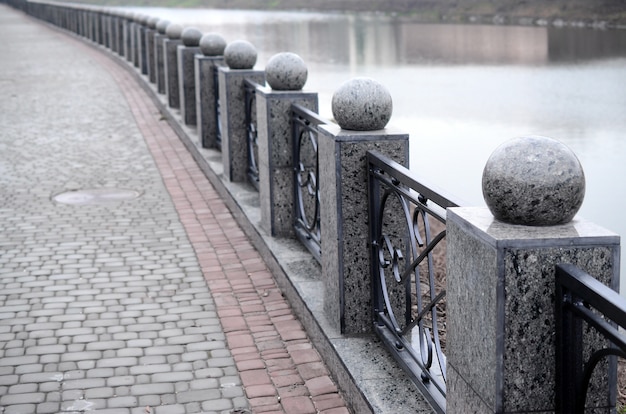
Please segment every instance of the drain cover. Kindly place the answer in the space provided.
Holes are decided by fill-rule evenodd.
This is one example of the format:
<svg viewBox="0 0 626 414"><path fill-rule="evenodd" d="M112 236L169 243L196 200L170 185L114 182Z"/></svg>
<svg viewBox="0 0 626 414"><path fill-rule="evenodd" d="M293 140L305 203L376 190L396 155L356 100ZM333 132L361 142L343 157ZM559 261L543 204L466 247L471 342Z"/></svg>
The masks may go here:
<svg viewBox="0 0 626 414"><path fill-rule="evenodd" d="M75 205L92 205L107 204L130 200L136 199L141 195L140 192L134 190L110 188L97 188L95 189L83 189L64 192L53 196L53 200L59 203Z"/></svg>

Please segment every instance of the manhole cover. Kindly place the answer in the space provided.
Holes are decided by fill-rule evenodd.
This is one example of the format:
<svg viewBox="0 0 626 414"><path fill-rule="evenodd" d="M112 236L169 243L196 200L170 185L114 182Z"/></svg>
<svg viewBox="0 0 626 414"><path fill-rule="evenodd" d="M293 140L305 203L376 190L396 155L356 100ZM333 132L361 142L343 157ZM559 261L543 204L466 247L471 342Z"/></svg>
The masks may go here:
<svg viewBox="0 0 626 414"><path fill-rule="evenodd" d="M134 190L110 188L100 188L98 189L86 189L67 191L53 196L53 200L59 203L75 205L86 205L107 204L136 199L142 194Z"/></svg>

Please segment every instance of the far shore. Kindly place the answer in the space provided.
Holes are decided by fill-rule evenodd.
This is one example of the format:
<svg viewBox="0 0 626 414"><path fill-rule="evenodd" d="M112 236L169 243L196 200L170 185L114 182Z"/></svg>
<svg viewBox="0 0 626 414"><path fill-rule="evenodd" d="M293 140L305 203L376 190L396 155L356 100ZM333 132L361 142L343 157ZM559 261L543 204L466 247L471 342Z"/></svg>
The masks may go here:
<svg viewBox="0 0 626 414"><path fill-rule="evenodd" d="M528 0L521 2L514 0L483 1L469 0L462 2L450 0L271 0L264 1L254 0L137 0L129 2L122 0L74 0L72 2L110 6L163 7L237 9L266 10L264 11L291 10L331 12L364 12L388 15L401 20L436 23L486 24L593 28L600 29L626 29L626 7L622 0L595 0L591 3L587 0L555 0L548 3L543 0Z"/></svg>

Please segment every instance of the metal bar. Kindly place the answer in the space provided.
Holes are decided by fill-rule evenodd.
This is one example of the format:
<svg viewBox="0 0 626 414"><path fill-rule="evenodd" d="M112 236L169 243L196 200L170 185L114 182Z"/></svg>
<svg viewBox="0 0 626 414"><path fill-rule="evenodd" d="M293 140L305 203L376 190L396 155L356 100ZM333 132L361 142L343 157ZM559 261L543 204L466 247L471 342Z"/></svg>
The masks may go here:
<svg viewBox="0 0 626 414"><path fill-rule="evenodd" d="M575 293L579 297L603 314L609 319L621 326L622 328L626 328L626 300L617 292L606 286L582 270L575 266L570 264L559 264L556 272L557 282L561 284L568 290Z"/></svg>
<svg viewBox="0 0 626 414"><path fill-rule="evenodd" d="M294 205L294 229L297 237L320 263L322 250L321 243L319 187L319 162L317 142L318 130L319 125L329 123L315 112L296 104L291 104L292 138L293 146L292 150L294 181L293 187ZM307 160L303 159L303 146L308 145Z"/></svg>
<svg viewBox="0 0 626 414"><path fill-rule="evenodd" d="M256 111L256 88L262 86L247 79L244 79L245 99L245 118L247 134L247 152L248 166L247 170L248 180L258 191L259 187L258 153L258 137Z"/></svg>
<svg viewBox="0 0 626 414"><path fill-rule="evenodd" d="M450 195L443 190L431 183L426 179L409 170L400 164L389 158L385 157L376 151L368 151L367 158L367 162L377 169L382 170L392 178L397 180L404 185L416 191L427 199L444 208L453 207L457 207L462 204L456 201L452 201L456 198Z"/></svg>
<svg viewBox="0 0 626 414"><path fill-rule="evenodd" d="M556 267L555 289L556 345L556 407L558 412L585 413L586 396L592 374L597 364L604 358L615 356L626 357L626 338L616 326L626 327L626 300L617 293L572 264L561 264ZM611 345L592 353L585 362L583 359L583 320L609 341ZM611 399L614 405L614 394ZM616 386L610 382L609 386Z"/></svg>
<svg viewBox="0 0 626 414"><path fill-rule="evenodd" d="M217 149L221 151L222 145L222 132L221 115L221 111L219 93L219 67L217 64L213 66L213 75L215 96L214 97L214 106L215 110L216 128L215 132L216 136L216 143Z"/></svg>
<svg viewBox="0 0 626 414"><path fill-rule="evenodd" d="M445 224L445 210L460 204L398 163L374 151L367 152L368 167L369 213L369 244L372 258L370 272L371 276L373 312L375 316L375 330L383 342L438 412L445 412L446 377L445 356L441 349L437 311L444 305L445 290L436 288L433 257L433 251L447 235L445 229L433 236L430 226L429 216ZM389 224L385 220L389 206L394 206ZM416 315L413 314L412 291L414 285ZM424 262L428 270L421 275L418 267ZM392 203L391 199L400 201L399 207ZM425 320L430 314L430 321Z"/></svg>

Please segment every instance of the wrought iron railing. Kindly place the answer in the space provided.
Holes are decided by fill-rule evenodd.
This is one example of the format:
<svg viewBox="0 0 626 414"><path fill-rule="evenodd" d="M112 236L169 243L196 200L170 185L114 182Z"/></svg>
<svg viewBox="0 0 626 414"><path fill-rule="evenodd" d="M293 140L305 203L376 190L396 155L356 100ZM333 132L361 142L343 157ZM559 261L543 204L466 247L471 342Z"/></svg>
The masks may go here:
<svg viewBox="0 0 626 414"><path fill-rule="evenodd" d="M570 264L557 265L556 277L556 411L562 413L584 413L590 381L599 364L606 360L608 393L607 410L614 409L616 402L616 356L626 358L626 337L618 328L626 329L626 300L617 293L580 269ZM606 340L599 346L585 346L585 333L589 336L594 331L598 333ZM583 329L584 322L594 330Z"/></svg>
<svg viewBox="0 0 626 414"><path fill-rule="evenodd" d="M446 361L444 353L445 337L445 260L445 209L459 205L398 163L375 152L368 152L369 217L371 257L372 299L375 330L383 342L438 412L445 412L446 378Z"/></svg>
<svg viewBox="0 0 626 414"><path fill-rule="evenodd" d="M248 166L247 170L248 180L258 191L259 188L258 152L258 135L257 128L256 105L256 88L260 85L247 79L244 80L245 96L245 115L247 142L247 152Z"/></svg>
<svg viewBox="0 0 626 414"><path fill-rule="evenodd" d="M328 122L316 113L299 105L293 104L292 109L292 128L294 171L294 229L298 238L319 262L321 258L320 202L319 193L318 131L317 127Z"/></svg>
<svg viewBox="0 0 626 414"><path fill-rule="evenodd" d="M221 111L219 93L219 65L213 65L213 77L215 96L214 94L215 123L216 130L215 131L215 142L217 149L221 151L222 147L222 132L221 115Z"/></svg>

